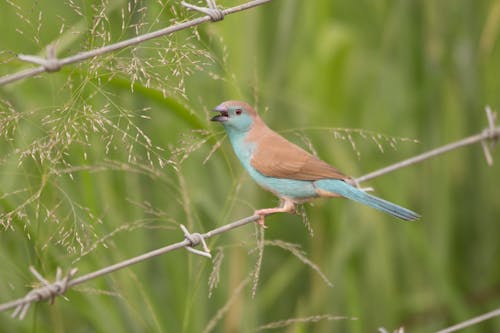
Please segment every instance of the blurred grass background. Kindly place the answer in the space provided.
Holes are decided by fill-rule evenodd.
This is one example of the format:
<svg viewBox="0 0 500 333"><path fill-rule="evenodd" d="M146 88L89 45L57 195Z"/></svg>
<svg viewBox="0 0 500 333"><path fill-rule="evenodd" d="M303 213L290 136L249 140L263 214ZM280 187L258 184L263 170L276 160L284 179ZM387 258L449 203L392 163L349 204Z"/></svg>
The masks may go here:
<svg viewBox="0 0 500 333"><path fill-rule="evenodd" d="M226 99L242 99L254 104L271 127L354 177L480 131L486 126L485 105L500 110L500 2L492 0L393 1L275 0L270 4L226 17L223 21L150 41L141 45L0 88L0 303L23 296L34 281L27 268L32 264L51 281L57 268L77 267L83 274L182 239L180 222L194 232L204 232L278 203L276 198L257 187L242 170L220 128L209 122L209 110ZM34 305L25 321L11 320L8 313L0 314L1 332L251 332L255 330L293 332L376 332L380 326L391 331L403 325L405 332L431 332L500 307L500 222L499 162L488 168L478 144L372 180L376 194L423 214L419 223L402 223L376 211L345 200L320 201L305 208L314 233L312 237L298 216L278 215L268 218L264 239L252 224L208 241L216 263L180 250L76 287L53 304ZM108 44L199 15L181 9L176 1L35 1L20 0L0 3L0 76L31 66L14 59L16 54L43 54L45 46L55 41L60 57ZM463 332L500 332L499 318L476 325ZM310 317L304 321L266 329L263 325L289 319ZM314 268L305 263L298 246L332 283L331 288ZM234 6L235 1L218 1L224 7ZM367 131L362 135L350 130L356 127Z"/></svg>

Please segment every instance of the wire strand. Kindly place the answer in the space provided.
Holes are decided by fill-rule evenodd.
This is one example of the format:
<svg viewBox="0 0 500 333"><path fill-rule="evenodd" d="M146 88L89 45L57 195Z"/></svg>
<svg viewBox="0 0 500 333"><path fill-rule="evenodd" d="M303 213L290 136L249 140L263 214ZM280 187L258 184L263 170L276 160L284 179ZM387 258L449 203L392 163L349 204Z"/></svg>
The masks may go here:
<svg viewBox="0 0 500 333"><path fill-rule="evenodd" d="M74 55L59 59L55 58L55 50L49 45L47 53L52 55L45 59L36 56L22 55L18 59L42 65L38 67L24 70L11 74L0 77L0 86L40 74L46 72L54 72L67 65L76 63L134 45L139 44L152 39L171 34L175 32L199 25L206 22L214 22L220 20L225 16L249 9L273 1L271 0L254 0L243 4L229 8L220 10L221 9L207 7L206 16L197 18L148 33L112 44L88 51L82 52ZM199 9L202 7L195 7Z"/></svg>

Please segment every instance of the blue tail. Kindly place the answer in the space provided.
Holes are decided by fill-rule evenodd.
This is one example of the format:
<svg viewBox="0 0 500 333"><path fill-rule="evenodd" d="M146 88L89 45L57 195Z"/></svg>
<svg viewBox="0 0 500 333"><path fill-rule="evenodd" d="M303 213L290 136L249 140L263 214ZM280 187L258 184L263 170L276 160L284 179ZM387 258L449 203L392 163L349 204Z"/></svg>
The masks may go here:
<svg viewBox="0 0 500 333"><path fill-rule="evenodd" d="M385 200L369 194L341 180L327 179L319 180L314 182L315 187L319 190L337 194L347 198L369 206L383 212L390 214L403 220L412 221L420 218L420 215L412 211Z"/></svg>

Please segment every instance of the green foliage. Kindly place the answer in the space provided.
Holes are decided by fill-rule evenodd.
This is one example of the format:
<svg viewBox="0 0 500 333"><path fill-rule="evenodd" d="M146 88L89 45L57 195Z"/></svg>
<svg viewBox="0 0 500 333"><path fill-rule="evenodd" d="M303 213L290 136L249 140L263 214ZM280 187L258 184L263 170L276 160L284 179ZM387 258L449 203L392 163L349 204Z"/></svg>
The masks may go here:
<svg viewBox="0 0 500 333"><path fill-rule="evenodd" d="M222 22L201 26L63 68L61 72L30 78L0 88L0 303L23 296L34 283L27 266L34 266L51 281L57 268L78 267L80 275L183 239L180 222L193 232L202 232L251 214L254 209L276 205L276 199L253 184L238 164L219 127L208 122L210 109L225 99L243 99L256 106L270 126L355 177L451 141L476 133L486 126L484 105L500 110L499 2L491 0L393 1L278 1L226 17ZM8 313L0 313L2 332L241 332L282 330L288 332L375 332L380 326L392 330L404 325L406 332L430 332L499 307L500 269L500 226L499 163L488 168L478 144L390 174L370 182L380 196L421 213L424 218L414 223L401 223L374 210L343 200L325 200L304 207L312 232L299 216L279 215L269 217L264 235L256 226L246 226L209 240L209 246L216 258L213 263L183 251L174 252L91 281L67 292L68 301L58 298L52 306L44 303L33 306L24 322L8 318ZM31 67L14 58L16 54L42 54L48 44L55 43L59 58L92 49L199 16L180 7L178 1L44 1L7 1L1 3L0 76ZM466 332L500 332L498 319L474 326ZM219 1L220 6L231 7L235 1Z"/></svg>

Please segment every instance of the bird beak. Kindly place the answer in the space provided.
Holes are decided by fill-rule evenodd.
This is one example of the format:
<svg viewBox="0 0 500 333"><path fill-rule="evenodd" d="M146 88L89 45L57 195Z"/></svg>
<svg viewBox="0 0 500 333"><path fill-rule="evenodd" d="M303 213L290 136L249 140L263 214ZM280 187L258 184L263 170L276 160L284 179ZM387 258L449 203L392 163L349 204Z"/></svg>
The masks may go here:
<svg viewBox="0 0 500 333"><path fill-rule="evenodd" d="M229 119L228 115L228 111L225 105L224 104L220 104L220 105L214 108L213 110L214 112L218 112L221 114L215 116L210 119L212 121L220 122L224 122L228 120Z"/></svg>

